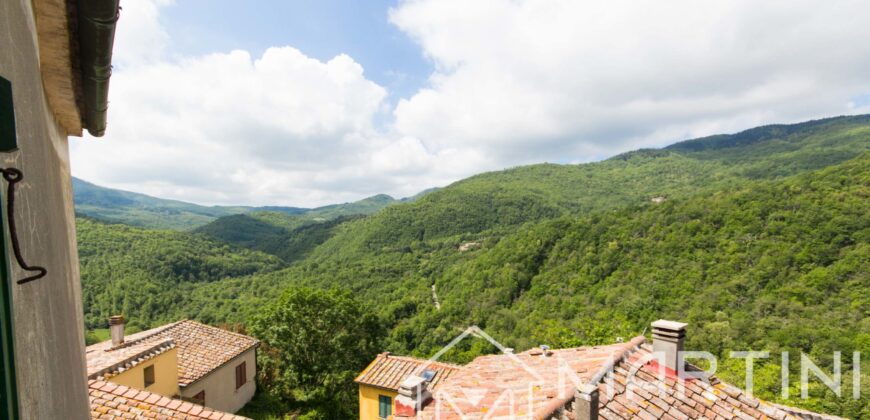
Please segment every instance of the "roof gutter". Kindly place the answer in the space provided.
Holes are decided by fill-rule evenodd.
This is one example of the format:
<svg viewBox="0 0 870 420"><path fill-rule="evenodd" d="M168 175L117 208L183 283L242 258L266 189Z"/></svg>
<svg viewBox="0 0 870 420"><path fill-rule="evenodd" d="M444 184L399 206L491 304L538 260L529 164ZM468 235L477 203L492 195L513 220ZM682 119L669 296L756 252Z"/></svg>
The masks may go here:
<svg viewBox="0 0 870 420"><path fill-rule="evenodd" d="M109 80L112 72L111 59L116 25L119 15L119 0L77 0L77 22L79 53L79 63L81 71L83 104L84 108L82 113L83 125L93 137L101 137L105 133L107 117Z"/></svg>

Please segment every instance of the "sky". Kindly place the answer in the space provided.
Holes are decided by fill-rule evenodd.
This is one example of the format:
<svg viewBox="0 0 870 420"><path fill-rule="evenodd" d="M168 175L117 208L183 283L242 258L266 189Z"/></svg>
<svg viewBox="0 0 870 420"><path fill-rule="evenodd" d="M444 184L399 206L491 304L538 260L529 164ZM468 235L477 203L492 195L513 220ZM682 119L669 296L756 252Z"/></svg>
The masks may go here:
<svg viewBox="0 0 870 420"><path fill-rule="evenodd" d="M797 122L815 118L870 112L870 1L738 0L724 2L615 0L604 2L565 0L259 0L123 0L115 42L107 134L102 138L72 138L70 144L72 175L105 186L203 204L313 206L353 201L383 192L400 198L482 172L541 162L572 164L593 161L643 147L657 147L704 135L734 132L764 124Z"/></svg>

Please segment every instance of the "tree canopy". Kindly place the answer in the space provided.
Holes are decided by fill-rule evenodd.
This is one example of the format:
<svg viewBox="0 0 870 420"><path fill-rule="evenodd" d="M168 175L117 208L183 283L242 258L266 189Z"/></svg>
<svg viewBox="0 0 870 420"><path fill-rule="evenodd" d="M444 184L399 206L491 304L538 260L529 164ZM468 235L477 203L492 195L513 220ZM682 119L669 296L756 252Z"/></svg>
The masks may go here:
<svg viewBox="0 0 870 420"><path fill-rule="evenodd" d="M384 330L375 315L357 301L347 292L332 290L327 291L305 288L290 288L253 318L250 324L250 333L261 340L262 345L258 353L258 365L261 385L272 398L285 404L288 408L301 407L314 412L309 416L327 418L352 418L358 413L357 395L353 379L379 351Z"/></svg>

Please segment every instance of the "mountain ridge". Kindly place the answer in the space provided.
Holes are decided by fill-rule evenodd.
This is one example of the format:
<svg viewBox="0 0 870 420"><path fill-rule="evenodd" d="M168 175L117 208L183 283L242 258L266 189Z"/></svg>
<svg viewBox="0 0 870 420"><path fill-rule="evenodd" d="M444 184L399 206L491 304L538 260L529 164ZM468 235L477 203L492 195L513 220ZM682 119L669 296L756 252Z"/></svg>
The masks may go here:
<svg viewBox="0 0 870 420"><path fill-rule="evenodd" d="M158 198L145 194L100 186L73 176L72 181L76 213L90 218L133 226L158 229L187 230L198 228L223 217L259 212L274 212L291 216L316 213L321 214L335 213L339 215L364 214L369 211L359 213L349 209L365 207L382 207L395 203L412 201L421 194L401 199L396 199L386 194L378 194L356 201L311 208L276 206L206 206L179 200Z"/></svg>

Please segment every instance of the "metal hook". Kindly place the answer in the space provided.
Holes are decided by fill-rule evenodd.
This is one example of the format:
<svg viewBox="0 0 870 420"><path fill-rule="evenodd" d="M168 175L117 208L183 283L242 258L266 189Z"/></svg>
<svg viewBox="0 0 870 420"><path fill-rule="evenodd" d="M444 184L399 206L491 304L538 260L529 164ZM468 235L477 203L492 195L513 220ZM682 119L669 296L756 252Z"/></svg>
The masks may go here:
<svg viewBox="0 0 870 420"><path fill-rule="evenodd" d="M13 168L0 168L0 172L8 183L7 192L7 213L9 229L14 256L19 266L26 271L35 272L37 273L17 281L17 284L21 285L41 278L47 275L47 271L44 267L38 266L30 266L24 261L19 244L14 214L15 185L23 179L23 174L19 169Z"/></svg>

